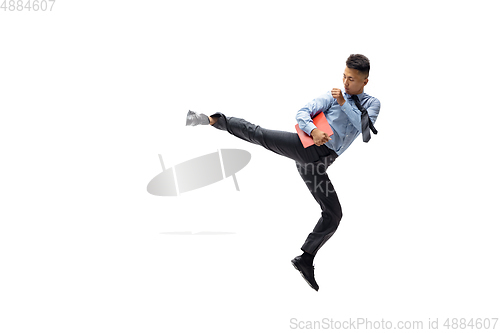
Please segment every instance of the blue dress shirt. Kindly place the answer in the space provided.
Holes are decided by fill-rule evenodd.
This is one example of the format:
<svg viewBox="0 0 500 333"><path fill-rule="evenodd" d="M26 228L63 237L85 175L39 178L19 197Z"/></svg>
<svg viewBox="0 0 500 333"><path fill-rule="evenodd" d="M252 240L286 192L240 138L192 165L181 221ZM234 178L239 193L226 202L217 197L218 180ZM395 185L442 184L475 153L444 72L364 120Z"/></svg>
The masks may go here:
<svg viewBox="0 0 500 333"><path fill-rule="evenodd" d="M361 114L350 95L342 88L342 93L346 102L341 106L332 96L330 91L317 97L307 104L297 112L296 119L300 128L309 135L314 128L316 128L311 118L321 112L323 112L333 131L332 140L326 142L325 145L336 152L339 157L352 143L361 132ZM366 109L371 120L374 125L378 116L380 108L380 103L378 99L363 92L357 95L362 106Z"/></svg>

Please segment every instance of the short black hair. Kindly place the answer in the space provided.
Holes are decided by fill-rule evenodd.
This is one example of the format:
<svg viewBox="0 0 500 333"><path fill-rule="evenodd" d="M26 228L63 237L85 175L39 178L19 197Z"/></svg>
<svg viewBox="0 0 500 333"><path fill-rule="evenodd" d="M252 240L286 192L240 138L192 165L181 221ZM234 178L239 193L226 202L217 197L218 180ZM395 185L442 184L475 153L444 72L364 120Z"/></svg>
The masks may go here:
<svg viewBox="0 0 500 333"><path fill-rule="evenodd" d="M369 75L370 65L369 59L365 56L360 54L351 54L348 58L346 62L347 67L351 69L354 69L358 70L360 74L366 76L366 79Z"/></svg>

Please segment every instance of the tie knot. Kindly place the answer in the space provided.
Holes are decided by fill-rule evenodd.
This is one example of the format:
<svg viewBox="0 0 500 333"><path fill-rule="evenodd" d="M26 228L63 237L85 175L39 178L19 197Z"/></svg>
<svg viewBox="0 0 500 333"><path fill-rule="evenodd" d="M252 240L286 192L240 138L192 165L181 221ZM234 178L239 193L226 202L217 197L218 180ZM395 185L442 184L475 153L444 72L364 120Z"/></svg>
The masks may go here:
<svg viewBox="0 0 500 333"><path fill-rule="evenodd" d="M351 97L354 101L358 101L359 103L359 99L357 95L351 95Z"/></svg>

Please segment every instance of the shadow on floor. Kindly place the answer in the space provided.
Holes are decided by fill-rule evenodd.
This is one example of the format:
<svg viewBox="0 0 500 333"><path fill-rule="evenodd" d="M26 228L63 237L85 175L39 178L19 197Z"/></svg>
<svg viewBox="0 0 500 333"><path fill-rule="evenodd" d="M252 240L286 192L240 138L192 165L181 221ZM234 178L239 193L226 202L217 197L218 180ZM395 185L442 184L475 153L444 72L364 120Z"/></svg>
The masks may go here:
<svg viewBox="0 0 500 333"><path fill-rule="evenodd" d="M161 232L160 234L170 235L174 235L187 236L193 235L197 236L198 235L229 235L236 234L235 232L231 232L211 231L204 231L193 233L195 232L189 231L178 231L174 232Z"/></svg>

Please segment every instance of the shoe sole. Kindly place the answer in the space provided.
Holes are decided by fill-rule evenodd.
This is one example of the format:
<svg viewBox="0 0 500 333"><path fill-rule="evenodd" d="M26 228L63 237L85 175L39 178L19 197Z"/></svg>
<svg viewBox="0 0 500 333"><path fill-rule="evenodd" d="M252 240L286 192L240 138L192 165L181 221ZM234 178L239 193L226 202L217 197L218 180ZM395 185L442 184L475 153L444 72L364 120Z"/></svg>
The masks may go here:
<svg viewBox="0 0 500 333"><path fill-rule="evenodd" d="M292 264L296 270L298 270L303 278L307 283L313 290L317 291L319 291L315 289L311 284L305 277L300 269L298 269L298 268L292 260Z"/></svg>
<svg viewBox="0 0 500 333"><path fill-rule="evenodd" d="M187 115L186 118L186 126L188 126L209 125L210 124L208 116L202 113L198 114L197 112L189 110ZM202 117L205 115L206 119Z"/></svg>

